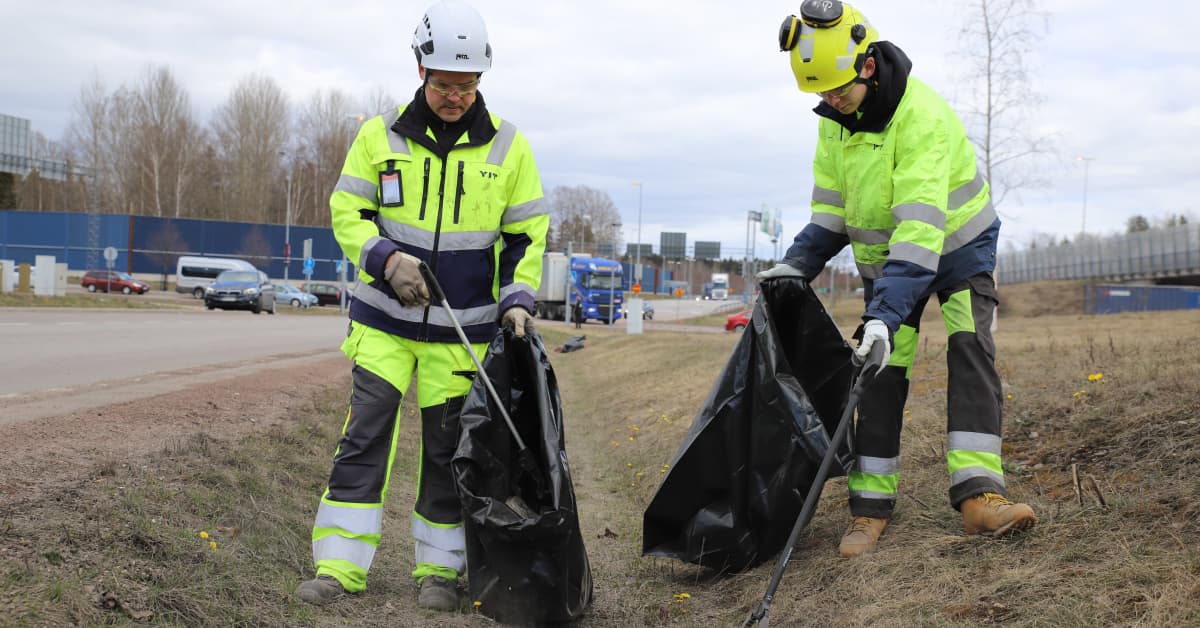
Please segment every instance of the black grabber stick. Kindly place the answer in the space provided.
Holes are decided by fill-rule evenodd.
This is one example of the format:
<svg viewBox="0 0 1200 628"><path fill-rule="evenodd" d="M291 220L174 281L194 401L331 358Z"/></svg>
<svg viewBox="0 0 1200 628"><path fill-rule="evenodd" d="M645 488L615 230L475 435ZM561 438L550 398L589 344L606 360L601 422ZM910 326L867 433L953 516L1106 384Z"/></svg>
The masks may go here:
<svg viewBox="0 0 1200 628"><path fill-rule="evenodd" d="M493 386L471 344L452 309L436 278L426 263L420 262L419 271L427 286L433 299L441 304L477 369L478 376L483 382L488 392L504 420L517 445L519 462L522 468L533 477L540 488L541 483L536 464L532 453L526 446L509 415L503 401Z"/></svg>
<svg viewBox="0 0 1200 628"><path fill-rule="evenodd" d="M844 440L866 383L875 376L882 365L883 355L883 345L877 342L870 351L850 392L847 403L834 434L803 504L801 511L792 529L772 574L768 588L763 598L742 624L742 628L754 626L768 628L770 607L801 531L811 520L828 474L839 449L839 444Z"/></svg>

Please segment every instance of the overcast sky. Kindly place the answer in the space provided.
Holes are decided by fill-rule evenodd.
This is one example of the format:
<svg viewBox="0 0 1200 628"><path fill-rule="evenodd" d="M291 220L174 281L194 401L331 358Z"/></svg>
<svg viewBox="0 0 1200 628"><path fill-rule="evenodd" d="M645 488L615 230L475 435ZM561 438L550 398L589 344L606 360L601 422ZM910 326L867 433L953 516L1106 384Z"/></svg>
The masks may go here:
<svg viewBox="0 0 1200 628"><path fill-rule="evenodd" d="M585 185L607 191L621 212L625 241L638 241L639 199L635 181L642 183L641 240L658 248L660 231L686 231L689 246L697 240L721 241L723 256L741 256L745 248L747 210L781 209L785 244L808 220L817 99L799 92L775 39L782 17L798 11L799 1L773 2L607 0L600 2L475 1L490 31L495 62L480 87L493 111L515 123L530 139L547 190L557 185ZM274 78L297 104L319 88L339 88L360 99L378 85L406 101L418 85L410 35L429 2L208 0L199 2L61 1L0 0L0 112L31 119L34 130L61 140L80 86L97 75L109 89L138 80L148 65L166 65L189 92L197 118L206 123L239 79L256 72ZM1088 233L1118 233L1133 213L1155 220L1174 213L1200 215L1200 182L1196 177L1200 127L1200 65L1189 46L1191 27L1200 22L1200 5L1177 0L1147 6L1144 17L1128 3L1111 0L1041 0L1036 53L1029 58L1032 92L1043 98L1030 115L1030 131L1051 138L1057 154L1038 166L1051 185L1010 195L1000 207L1005 245L1023 247L1035 232L1073 236L1083 227L1086 162L1086 226ZM857 3L885 38L903 48L914 62L913 72L962 109L964 63L958 33L968 18L966 0L873 1ZM756 236L758 256L772 257L772 245L761 232Z"/></svg>

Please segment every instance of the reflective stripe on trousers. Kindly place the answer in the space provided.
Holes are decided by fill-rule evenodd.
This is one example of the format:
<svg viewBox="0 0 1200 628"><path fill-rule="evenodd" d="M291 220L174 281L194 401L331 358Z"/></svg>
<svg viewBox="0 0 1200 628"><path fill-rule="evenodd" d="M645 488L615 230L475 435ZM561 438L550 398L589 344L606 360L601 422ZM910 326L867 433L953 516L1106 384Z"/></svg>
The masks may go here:
<svg viewBox="0 0 1200 628"><path fill-rule="evenodd" d="M465 568L461 515L448 465L457 442L459 412L472 380L453 372L474 372L474 365L462 344L419 342L395 336L352 322L350 333L341 348L354 363L352 399L328 483L313 529L313 552L318 574L333 575L351 592L362 591L382 532L382 509L395 456L401 398L415 373L422 418L421 464L418 481L418 499L412 522L417 558L415 577L434 574L453 579ZM483 356L487 346L475 345L477 353Z"/></svg>
<svg viewBox="0 0 1200 628"><path fill-rule="evenodd" d="M997 301L994 283L990 275L980 274L937 293L947 330L947 398L948 432L947 464L951 482L949 493L950 503L956 507L965 499L983 492L1006 494L1000 456L1002 399L999 376L994 364L995 350L990 330L993 313ZM855 432L856 461L848 482L852 515L889 518L894 510L899 474L900 437L911 369L916 351L921 316L929 297L920 300L895 334L895 346L889 363L864 391Z"/></svg>

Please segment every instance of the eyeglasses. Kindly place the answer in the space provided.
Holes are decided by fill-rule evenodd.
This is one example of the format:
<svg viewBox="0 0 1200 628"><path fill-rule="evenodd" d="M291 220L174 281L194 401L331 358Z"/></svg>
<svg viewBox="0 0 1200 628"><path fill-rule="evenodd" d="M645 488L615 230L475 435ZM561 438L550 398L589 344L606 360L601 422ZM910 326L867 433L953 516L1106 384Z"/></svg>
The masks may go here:
<svg viewBox="0 0 1200 628"><path fill-rule="evenodd" d="M817 95L824 100L828 100L833 98L842 99L846 97L854 87L858 84L857 77L841 87L826 91L821 92L817 92Z"/></svg>
<svg viewBox="0 0 1200 628"><path fill-rule="evenodd" d="M454 85L431 79L426 82L431 89L441 96L447 98L451 98L455 96L462 98L466 98L475 94L478 88L479 81L477 80L466 83Z"/></svg>

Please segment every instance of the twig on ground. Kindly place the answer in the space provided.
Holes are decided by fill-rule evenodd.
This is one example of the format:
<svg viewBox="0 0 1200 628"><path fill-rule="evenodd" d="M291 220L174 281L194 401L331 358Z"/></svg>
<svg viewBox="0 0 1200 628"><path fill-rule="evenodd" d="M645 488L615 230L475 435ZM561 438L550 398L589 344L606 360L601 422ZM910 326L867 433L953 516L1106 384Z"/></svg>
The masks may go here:
<svg viewBox="0 0 1200 628"><path fill-rule="evenodd" d="M1089 474L1087 477L1091 487L1094 492L1099 503L1102 507L1107 508L1107 503L1098 485L1097 481L1093 475Z"/></svg>
<svg viewBox="0 0 1200 628"><path fill-rule="evenodd" d="M1083 499L1078 472L1077 463L1072 463L1071 467L1073 483L1072 481L1073 487L1079 506L1083 507L1084 504Z"/></svg>
<svg viewBox="0 0 1200 628"><path fill-rule="evenodd" d="M912 499L928 510L933 510L928 505L915 495L910 495L911 499Z"/></svg>

